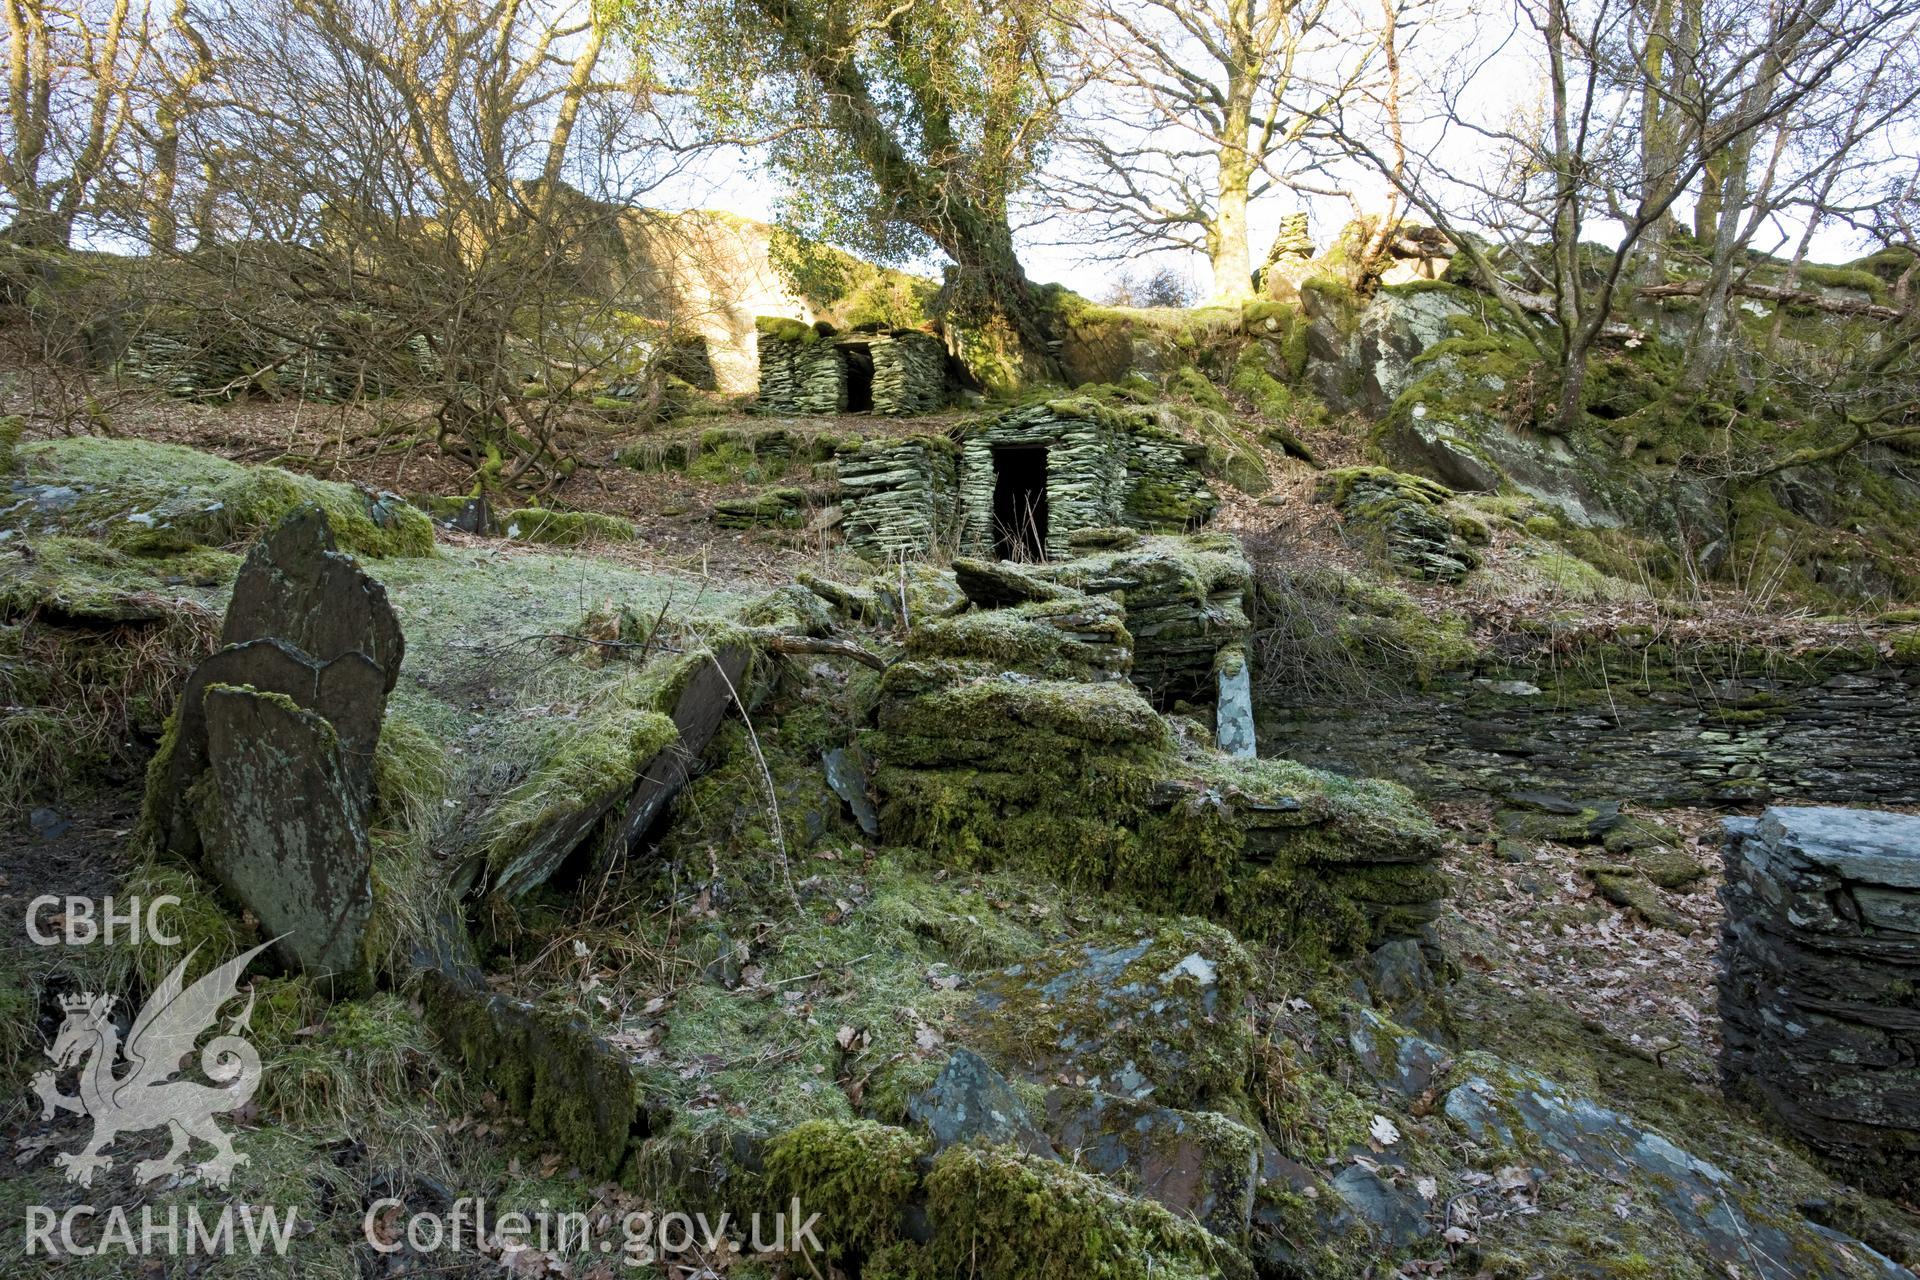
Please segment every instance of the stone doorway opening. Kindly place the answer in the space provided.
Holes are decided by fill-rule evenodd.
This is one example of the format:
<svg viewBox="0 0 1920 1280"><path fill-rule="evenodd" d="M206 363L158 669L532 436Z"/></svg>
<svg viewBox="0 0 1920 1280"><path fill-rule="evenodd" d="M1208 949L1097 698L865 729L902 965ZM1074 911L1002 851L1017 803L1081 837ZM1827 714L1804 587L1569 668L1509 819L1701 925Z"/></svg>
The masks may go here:
<svg viewBox="0 0 1920 1280"><path fill-rule="evenodd" d="M874 362L870 346L866 344L846 344L841 347L846 367L847 411L851 413L871 412L874 407Z"/></svg>
<svg viewBox="0 0 1920 1280"><path fill-rule="evenodd" d="M998 559L1033 562L1047 559L1048 506L1047 502L1048 450L1045 445L995 446L992 451L995 480L993 501L995 554Z"/></svg>

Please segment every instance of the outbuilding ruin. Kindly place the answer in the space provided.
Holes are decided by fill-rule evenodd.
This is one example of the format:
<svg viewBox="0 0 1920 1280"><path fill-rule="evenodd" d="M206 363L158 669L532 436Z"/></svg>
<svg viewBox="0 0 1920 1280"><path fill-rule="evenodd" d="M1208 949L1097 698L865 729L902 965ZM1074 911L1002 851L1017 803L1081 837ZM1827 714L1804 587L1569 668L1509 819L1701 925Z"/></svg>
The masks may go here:
<svg viewBox="0 0 1920 1280"><path fill-rule="evenodd" d="M1066 558L1076 533L1106 527L1179 532L1200 526L1220 505L1198 468L1205 448L1161 425L1149 410L1077 397L1026 405L962 426L952 433L870 441L838 461L846 537L853 550L877 559L943 550L1021 562Z"/></svg>
<svg viewBox="0 0 1920 1280"><path fill-rule="evenodd" d="M757 321L760 406L769 412L816 415L863 413L890 416L908 416L938 411L948 403L947 351L938 336L916 329L862 328L841 333L824 324L809 325L797 320L763 317Z"/></svg>

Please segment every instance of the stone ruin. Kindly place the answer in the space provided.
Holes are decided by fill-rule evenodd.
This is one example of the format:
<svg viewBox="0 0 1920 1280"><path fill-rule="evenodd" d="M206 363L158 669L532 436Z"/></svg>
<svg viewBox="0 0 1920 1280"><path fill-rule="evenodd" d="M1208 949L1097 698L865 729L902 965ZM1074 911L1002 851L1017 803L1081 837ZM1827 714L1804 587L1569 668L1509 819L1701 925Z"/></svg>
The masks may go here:
<svg viewBox="0 0 1920 1280"><path fill-rule="evenodd" d="M1434 866L1438 836L1391 784L1357 782L1337 793L1318 775L1284 762L1251 759L1252 727L1218 719L1211 743L1154 708L1212 696L1245 672L1247 564L1230 538L1156 538L1109 530L1120 546L1033 568L961 557L953 571L971 609L915 625L902 658L882 675L875 730L862 744L873 761L882 835L962 863L1041 857L1056 874L1227 923L1242 937L1292 936L1339 953L1408 938L1426 947L1445 887Z"/></svg>
<svg viewBox="0 0 1920 1280"><path fill-rule="evenodd" d="M1828 807L1775 807L1756 819L1729 819L1720 1005L1724 1026L1723 1073L1729 1085L1753 1088L1795 1134L1865 1188L1883 1195L1910 1195L1920 1183L1920 972L1920 816Z"/></svg>
<svg viewBox="0 0 1920 1280"><path fill-rule="evenodd" d="M1059 560L1073 553L1074 535L1097 529L1185 530L1206 522L1218 508L1219 501L1197 468L1204 449L1160 424L1150 411L1080 397L1026 405L959 429L955 438L927 437L869 441L857 452L838 459L846 539L855 552L879 559L926 554L946 546L973 555L1025 561Z"/></svg>
<svg viewBox="0 0 1920 1280"><path fill-rule="evenodd" d="M768 412L816 415L870 413L887 416L910 416L935 412L948 403L947 354L944 344L934 335L915 329L863 328L840 333L823 324L810 326L795 320L764 317L757 321L759 368L759 405Z"/></svg>
<svg viewBox="0 0 1920 1280"><path fill-rule="evenodd" d="M159 845L194 862L258 919L283 963L353 987L366 973L361 940L372 910L371 855L367 824L373 800L374 756L387 704L405 654L404 637L384 589L338 548L323 512L313 506L294 513L251 549L240 571L221 633L221 648L196 667L182 692L174 724L151 776L145 819Z"/></svg>

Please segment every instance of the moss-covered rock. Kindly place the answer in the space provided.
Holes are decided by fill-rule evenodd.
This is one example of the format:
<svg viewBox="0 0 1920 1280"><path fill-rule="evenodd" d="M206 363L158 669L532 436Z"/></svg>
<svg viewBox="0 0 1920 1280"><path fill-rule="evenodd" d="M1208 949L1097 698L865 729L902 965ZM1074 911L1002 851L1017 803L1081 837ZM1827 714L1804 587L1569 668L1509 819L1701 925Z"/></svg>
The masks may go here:
<svg viewBox="0 0 1920 1280"><path fill-rule="evenodd" d="M1336 507L1353 528L1366 530L1381 543L1385 559L1398 571L1412 578L1457 582L1481 562L1479 556L1468 543L1447 506L1453 492L1431 480L1375 467L1350 467L1330 472L1320 480L1319 496ZM1476 522L1466 525L1486 540L1485 528Z"/></svg>
<svg viewBox="0 0 1920 1280"><path fill-rule="evenodd" d="M21 440L26 419L18 415L0 415L0 475L12 472L16 467L15 450Z"/></svg>
<svg viewBox="0 0 1920 1280"><path fill-rule="evenodd" d="M422 993L428 1019L451 1052L475 1080L484 1080L514 1114L524 1117L531 1135L553 1142L586 1176L604 1179L614 1175L628 1156L630 1141L647 1133L646 1114L625 1055L576 1017L502 996L468 989L445 975L430 972L423 978Z"/></svg>
<svg viewBox="0 0 1920 1280"><path fill-rule="evenodd" d="M1028 1155L953 1147L939 1157L925 1180L928 1216L936 1231L929 1249L935 1275L970 1273L1036 1280L1079 1280L1084 1277L1121 1280L1252 1275L1244 1257L1197 1225L1178 1218L1156 1203L1128 1198L1091 1175Z"/></svg>
<svg viewBox="0 0 1920 1280"><path fill-rule="evenodd" d="M376 495L349 485L313 479L272 467L247 467L186 447L133 440L74 437L17 447L14 488L27 499L8 512L4 525L26 534L66 533L91 538L136 555L176 554L199 548L222 548L245 542L303 506L319 506L343 550L376 557L430 555L434 546L431 519L394 495Z"/></svg>
<svg viewBox="0 0 1920 1280"><path fill-rule="evenodd" d="M1232 760L1209 753L1182 760L1167 724L1128 686L1042 680L1016 672L987 675L965 661L908 661L893 665L881 682L876 732L868 736L885 833L969 865L1027 865L1075 882L1111 888L1157 906L1221 919L1255 939L1289 935L1303 948L1342 952L1388 936L1421 933L1442 888L1428 864L1437 836L1400 789L1338 779L1278 761Z"/></svg>
<svg viewBox="0 0 1920 1280"><path fill-rule="evenodd" d="M1215 1107L1241 1094L1251 1064L1251 1039L1242 1004L1253 978L1252 959L1229 933L1199 920L1181 920L1132 935L1087 938L1039 953L982 981L977 996L982 1041L1036 1080L1066 1082L1129 1100L1151 1096L1164 1105L1192 1110Z"/></svg>
<svg viewBox="0 0 1920 1280"><path fill-rule="evenodd" d="M836 1263L863 1260L907 1238L905 1217L918 1198L928 1144L924 1138L900 1128L869 1121L816 1121L803 1122L767 1143L765 1181L772 1213L788 1209L797 1202L804 1212L818 1211L821 1219L815 1231L827 1260Z"/></svg>
<svg viewBox="0 0 1920 1280"><path fill-rule="evenodd" d="M538 507L527 507L500 512L495 519L504 537L514 540L560 546L575 546L599 542L626 542L634 540L638 533L631 521L594 512L557 510Z"/></svg>
<svg viewBox="0 0 1920 1280"><path fill-rule="evenodd" d="M722 527L747 528L758 526L795 527L800 524L808 501L806 490L789 486L774 486L745 497L722 499L713 504L714 522Z"/></svg>
<svg viewBox="0 0 1920 1280"><path fill-rule="evenodd" d="M1113 680L1125 677L1132 667L1133 641L1125 626L1125 610L1108 596L1078 596L1024 604L1012 608L976 611L924 624L909 634L907 653L916 658L974 659L1052 678Z"/></svg>
<svg viewBox="0 0 1920 1280"><path fill-rule="evenodd" d="M627 795L649 762L679 739L678 729L670 716L656 707L659 700L654 680L639 676L618 687L591 721L553 731L551 748L531 775L504 796L490 814L486 854L493 890L511 896L543 881L616 803Z"/></svg>

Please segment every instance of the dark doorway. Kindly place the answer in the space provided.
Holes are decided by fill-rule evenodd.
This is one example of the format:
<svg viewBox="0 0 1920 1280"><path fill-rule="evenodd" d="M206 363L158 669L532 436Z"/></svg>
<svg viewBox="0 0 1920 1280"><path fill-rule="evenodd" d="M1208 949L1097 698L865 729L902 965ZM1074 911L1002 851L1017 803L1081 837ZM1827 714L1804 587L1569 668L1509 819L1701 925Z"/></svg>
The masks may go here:
<svg viewBox="0 0 1920 1280"><path fill-rule="evenodd" d="M993 448L992 457L995 470L994 503L995 555L1001 559L1021 561L1045 561L1049 510L1047 504L1048 452L1046 446L1010 446Z"/></svg>
<svg viewBox="0 0 1920 1280"><path fill-rule="evenodd" d="M847 371L847 412L870 412L874 407L873 395L874 367L870 347L864 344L849 344L842 347Z"/></svg>

